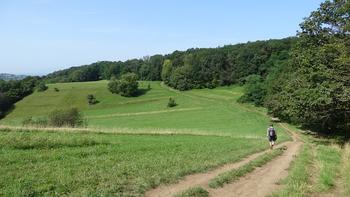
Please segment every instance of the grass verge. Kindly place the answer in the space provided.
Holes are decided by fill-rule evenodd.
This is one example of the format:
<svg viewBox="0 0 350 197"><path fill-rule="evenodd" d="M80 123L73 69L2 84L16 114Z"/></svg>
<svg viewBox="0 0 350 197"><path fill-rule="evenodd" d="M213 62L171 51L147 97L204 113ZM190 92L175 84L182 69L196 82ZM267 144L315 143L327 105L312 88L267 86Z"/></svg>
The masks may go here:
<svg viewBox="0 0 350 197"><path fill-rule="evenodd" d="M190 188L174 196L175 197L209 197L209 192L204 189L200 187L193 187L195 188Z"/></svg>
<svg viewBox="0 0 350 197"><path fill-rule="evenodd" d="M281 183L285 185L285 187L281 190L272 194L273 195L270 196L275 197L294 196L297 197L305 196L309 190L308 183L309 183L310 171L311 164L312 160L311 146L309 144L305 144L301 152L293 162L288 177L281 182Z"/></svg>
<svg viewBox="0 0 350 197"><path fill-rule="evenodd" d="M339 165L341 161L341 151L339 147L334 145L332 146L322 145L318 145L317 148L316 164L318 167L319 171L319 175L316 184L316 190L319 192L323 192L327 191L332 188L335 184L335 180L336 178L339 174Z"/></svg>
<svg viewBox="0 0 350 197"><path fill-rule="evenodd" d="M282 154L286 147L282 147L274 150L271 152L266 153L260 156L254 160L248 163L237 169L234 169L230 171L220 174L209 182L209 187L214 188L223 187L224 184L230 183L234 181L248 173L253 171L256 167L260 167L270 161L274 158Z"/></svg>

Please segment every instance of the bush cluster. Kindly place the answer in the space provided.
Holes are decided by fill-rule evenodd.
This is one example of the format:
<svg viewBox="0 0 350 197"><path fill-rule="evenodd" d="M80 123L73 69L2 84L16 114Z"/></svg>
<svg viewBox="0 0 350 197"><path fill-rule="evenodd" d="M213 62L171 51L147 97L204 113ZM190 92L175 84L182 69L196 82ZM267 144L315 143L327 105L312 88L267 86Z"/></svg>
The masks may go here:
<svg viewBox="0 0 350 197"><path fill-rule="evenodd" d="M108 88L110 91L111 92L115 94L119 94L122 96L129 97L136 96L138 92L138 86L137 75L133 73L128 73L124 75L122 75L120 80L112 79L108 84Z"/></svg>
<svg viewBox="0 0 350 197"><path fill-rule="evenodd" d="M87 95L88 104L91 105L97 104L98 102L94 95L92 94L88 94L90 95Z"/></svg>
<svg viewBox="0 0 350 197"><path fill-rule="evenodd" d="M86 122L77 108L70 108L68 109L59 109L55 110L50 113L49 112L48 118L40 118L34 119L31 117L27 118L22 121L23 126L48 127L46 126L59 127L73 127L86 126Z"/></svg>

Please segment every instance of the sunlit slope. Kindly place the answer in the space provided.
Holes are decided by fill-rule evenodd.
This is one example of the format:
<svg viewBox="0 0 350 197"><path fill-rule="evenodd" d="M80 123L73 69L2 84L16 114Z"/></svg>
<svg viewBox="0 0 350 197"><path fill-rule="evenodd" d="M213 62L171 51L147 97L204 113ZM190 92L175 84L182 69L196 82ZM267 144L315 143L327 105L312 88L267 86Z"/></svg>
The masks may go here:
<svg viewBox="0 0 350 197"><path fill-rule="evenodd" d="M88 128L110 129L115 128L140 129L163 129L197 131L211 133L229 134L243 136L259 136L264 135L265 130L269 122L269 118L264 115L264 110L247 105L238 104L236 101L242 93L242 88L233 86L213 89L204 89L181 92L174 90L160 84L160 82L140 82L140 88L143 89L143 94L137 97L128 98L110 93L107 88L107 81L97 81L99 82L69 83L50 84L48 90L44 92L36 92L16 104L14 110L6 117L0 121L0 124L9 125L21 126L21 122L28 117L45 117L50 112L55 109L71 107L77 107L83 112L84 116L88 121ZM89 94L94 94L99 103L92 106L88 105L86 97ZM178 105L173 108L167 108L168 97L173 97ZM151 89L147 90L148 84L150 84ZM53 89L58 88L58 93Z"/></svg>

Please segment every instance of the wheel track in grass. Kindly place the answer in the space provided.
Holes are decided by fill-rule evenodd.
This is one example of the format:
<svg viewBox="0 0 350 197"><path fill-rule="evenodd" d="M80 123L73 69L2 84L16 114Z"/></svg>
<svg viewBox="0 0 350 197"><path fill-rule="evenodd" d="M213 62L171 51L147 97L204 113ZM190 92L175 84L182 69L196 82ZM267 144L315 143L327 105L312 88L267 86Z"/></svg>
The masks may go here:
<svg viewBox="0 0 350 197"><path fill-rule="evenodd" d="M237 196L253 196L255 197L268 195L282 187L281 185L275 184L280 180L287 177L288 173L287 169L288 169L295 156L298 154L304 142L293 132L283 124L279 124L292 134L293 141L285 142L275 146L278 147L287 146L287 150L280 156L267 163L267 164L257 169L236 181L232 183L224 185L224 187L215 189L209 187L209 181L222 173L234 169L236 169L246 164L267 152L268 150L250 155L239 162L228 164L208 172L194 174L186 176L177 183L169 185L162 185L146 192L146 196L153 197L162 197L173 196L186 190L193 187L201 187L207 190L210 196L226 197Z"/></svg>
<svg viewBox="0 0 350 197"><path fill-rule="evenodd" d="M117 117L132 116L147 115L158 114L167 113L176 112L193 111L200 110L203 108L201 107L193 107L191 108L170 109L165 110L151 111L140 112L128 113L117 113L104 115L86 116L86 118L104 118Z"/></svg>

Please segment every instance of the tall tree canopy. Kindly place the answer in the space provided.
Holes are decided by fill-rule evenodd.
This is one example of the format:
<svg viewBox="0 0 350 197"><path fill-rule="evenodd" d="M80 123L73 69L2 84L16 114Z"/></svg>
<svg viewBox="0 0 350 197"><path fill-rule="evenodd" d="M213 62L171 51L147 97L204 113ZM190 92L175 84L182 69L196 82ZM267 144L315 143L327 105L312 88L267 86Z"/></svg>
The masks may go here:
<svg viewBox="0 0 350 197"><path fill-rule="evenodd" d="M292 50L291 57L288 67L284 68L280 78L275 84L272 84L272 89L266 99L270 112L275 115L301 124L308 127L321 131L331 132L342 131L349 131L350 117L350 17L350 1L344 0L325 1L316 12L315 11L301 23L301 31L297 34L300 38L297 44Z"/></svg>

